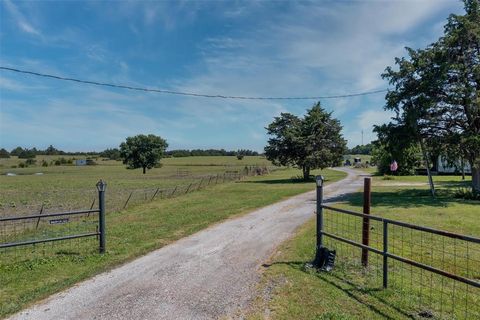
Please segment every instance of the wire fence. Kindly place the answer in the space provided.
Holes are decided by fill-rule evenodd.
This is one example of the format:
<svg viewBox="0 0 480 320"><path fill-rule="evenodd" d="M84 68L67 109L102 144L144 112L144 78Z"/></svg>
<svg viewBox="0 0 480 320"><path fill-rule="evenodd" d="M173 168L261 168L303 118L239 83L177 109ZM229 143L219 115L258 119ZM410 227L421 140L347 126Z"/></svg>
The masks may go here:
<svg viewBox="0 0 480 320"><path fill-rule="evenodd" d="M8 216L0 216L0 271L18 267L20 263L44 263L50 258L73 257L82 258L99 252L98 245L104 235L101 231L101 224L99 218L99 205L100 199L96 187L86 192L79 190L76 194L64 193L61 205L50 205L42 204L37 211L18 211L29 207L15 207L15 214ZM102 198L105 202L108 212L120 211L129 207L155 200L181 196L211 186L241 179L246 176L267 174L270 170L266 167L248 166L241 170L228 170L221 174L199 176L197 180L188 183L167 188L151 188L118 190L114 192L108 191L108 196ZM102 247L100 243L100 251L103 252Z"/></svg>
<svg viewBox="0 0 480 320"><path fill-rule="evenodd" d="M323 224L324 246L335 250L340 269L347 270L361 270L361 273L351 272L350 280L367 291L388 286L388 300L400 310L411 310L407 315L441 319L480 319L480 239L410 224L402 222L331 207L323 205ZM363 226L365 218L369 220L369 245L364 245ZM361 258L366 251L370 252L368 264L366 268Z"/></svg>
<svg viewBox="0 0 480 320"><path fill-rule="evenodd" d="M263 175L278 169L277 167L257 166L246 166L240 169L238 168L232 168L221 173L213 174L198 175L192 176L189 170L179 170L175 179L181 180L190 179L189 183L183 183L167 187L129 188L123 188L115 186L109 186L106 206L109 212L114 212L122 210L132 206L152 201L158 199L177 197L206 187L240 179L246 176ZM87 189L79 189L63 190L56 192L47 192L38 194L35 200L31 200L27 203L5 201L0 207L0 217L13 216L43 212L47 212L68 211L83 208L94 208L97 204L97 196L95 187Z"/></svg>
<svg viewBox="0 0 480 320"><path fill-rule="evenodd" d="M100 236L99 225L99 218L100 210L96 209L86 210L54 213L47 213L41 212L34 215L25 215L16 217L0 218L0 269L12 267L20 262L30 261L41 258L56 257L64 255L77 255L95 253L99 253L98 244L98 237Z"/></svg>

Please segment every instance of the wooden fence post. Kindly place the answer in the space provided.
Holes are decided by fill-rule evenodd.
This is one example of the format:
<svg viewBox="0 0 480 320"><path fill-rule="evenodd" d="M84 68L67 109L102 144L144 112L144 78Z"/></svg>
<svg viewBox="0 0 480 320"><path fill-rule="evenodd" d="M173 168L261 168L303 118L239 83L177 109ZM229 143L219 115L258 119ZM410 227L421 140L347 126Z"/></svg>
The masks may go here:
<svg viewBox="0 0 480 320"><path fill-rule="evenodd" d="M368 177L364 179L363 208L363 213L368 215L370 214L371 200L371 179L372 178ZM370 223L370 219L364 216L362 227L362 244L368 246L369 246L369 237ZM361 262L364 267L368 267L368 250L363 248L362 249L362 253Z"/></svg>

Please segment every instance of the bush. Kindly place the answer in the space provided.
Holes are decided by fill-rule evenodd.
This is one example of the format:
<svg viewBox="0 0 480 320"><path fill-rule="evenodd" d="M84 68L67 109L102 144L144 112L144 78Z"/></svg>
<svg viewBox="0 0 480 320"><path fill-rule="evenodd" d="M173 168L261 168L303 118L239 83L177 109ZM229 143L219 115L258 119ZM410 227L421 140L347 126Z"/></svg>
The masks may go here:
<svg viewBox="0 0 480 320"><path fill-rule="evenodd" d="M242 154L237 154L237 156L236 156L238 160L242 160L244 157L244 155Z"/></svg>
<svg viewBox="0 0 480 320"><path fill-rule="evenodd" d="M42 162L42 167L48 167L48 162L44 160Z"/></svg>
<svg viewBox="0 0 480 320"><path fill-rule="evenodd" d="M36 160L34 159L27 159L25 163L27 166L36 164Z"/></svg>
<svg viewBox="0 0 480 320"><path fill-rule="evenodd" d="M454 197L457 198L469 200L480 200L480 193L476 192L475 193L472 189L464 188L460 188L454 193Z"/></svg>
<svg viewBox="0 0 480 320"><path fill-rule="evenodd" d="M25 168L29 166L25 163L23 162L20 162L18 166L20 168Z"/></svg>

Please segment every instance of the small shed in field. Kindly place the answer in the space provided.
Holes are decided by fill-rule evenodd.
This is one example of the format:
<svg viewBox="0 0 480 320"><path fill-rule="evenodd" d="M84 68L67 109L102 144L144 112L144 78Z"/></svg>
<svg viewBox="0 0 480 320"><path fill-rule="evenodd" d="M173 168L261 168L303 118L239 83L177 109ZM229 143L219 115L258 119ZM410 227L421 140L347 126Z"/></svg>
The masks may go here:
<svg viewBox="0 0 480 320"><path fill-rule="evenodd" d="M78 166L83 166L87 165L87 160L85 159L79 159L75 160L75 165Z"/></svg>

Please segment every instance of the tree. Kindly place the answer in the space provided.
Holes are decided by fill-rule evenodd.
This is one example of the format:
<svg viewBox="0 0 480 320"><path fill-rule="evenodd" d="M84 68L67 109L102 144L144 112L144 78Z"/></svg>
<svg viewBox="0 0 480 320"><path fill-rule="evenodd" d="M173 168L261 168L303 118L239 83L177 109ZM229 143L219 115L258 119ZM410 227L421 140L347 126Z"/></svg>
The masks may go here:
<svg viewBox="0 0 480 320"><path fill-rule="evenodd" d="M310 170L319 168L323 169L330 166L335 166L342 162L344 152L346 151L346 143L341 134L342 127L337 119L332 118L332 114L325 111L318 102L309 110L303 119L289 113L282 113L279 117L275 117L274 121L266 128L268 135L272 136L268 141L265 151L266 158L276 165L292 165L302 169L304 179L308 180L310 176Z"/></svg>
<svg viewBox="0 0 480 320"><path fill-rule="evenodd" d="M409 175L414 174L415 170L421 163L421 154L418 142L412 138L412 133L403 126L397 126L391 123L387 125L374 126L374 130L377 134L378 140L374 141L372 153L372 162L377 165L377 169L380 174L387 174L391 173L390 168L390 164L395 160L399 165L396 175Z"/></svg>
<svg viewBox="0 0 480 320"><path fill-rule="evenodd" d="M19 146L11 150L10 155L13 156L18 156L23 150L23 148Z"/></svg>
<svg viewBox="0 0 480 320"><path fill-rule="evenodd" d="M397 115L395 119L396 124L412 132L415 138L422 146L425 160L429 159L427 153L428 149L439 150L451 158L459 156L469 162L472 169L472 190L480 194L480 45L480 0L464 0L466 15L450 15L444 30L444 36L423 50L415 50L407 48L408 58L396 58L397 70L388 67L383 75L395 88L387 93L387 100L386 109L395 111Z"/></svg>
<svg viewBox="0 0 480 320"><path fill-rule="evenodd" d="M6 149L2 148L0 150L0 158L10 158L10 154L9 153Z"/></svg>
<svg viewBox="0 0 480 320"><path fill-rule="evenodd" d="M56 155L60 154L60 151L56 149L53 145L51 145L44 151L45 155Z"/></svg>
<svg viewBox="0 0 480 320"><path fill-rule="evenodd" d="M37 149L35 148L30 149L26 148L25 148L18 154L18 158L23 159L31 159L35 158L37 153Z"/></svg>
<svg viewBox="0 0 480 320"><path fill-rule="evenodd" d="M127 138L126 141L120 144L120 154L124 164L126 164L128 169L142 168L145 175L146 169L150 169L159 164L161 159L164 154L165 150L168 146L167 142L159 136L156 136L152 134L146 135L141 134L136 136Z"/></svg>
<svg viewBox="0 0 480 320"><path fill-rule="evenodd" d="M349 150L347 150L348 154L355 154L370 155L372 151L373 146L370 142L369 144L363 145L358 145L353 148Z"/></svg>
<svg viewBox="0 0 480 320"><path fill-rule="evenodd" d="M113 149L107 149L100 153L100 156L112 160L117 160L121 159L121 157L120 150L116 148L111 148Z"/></svg>

